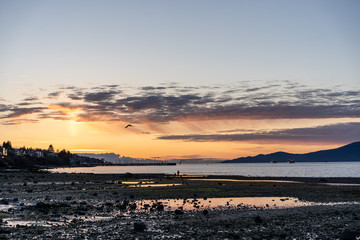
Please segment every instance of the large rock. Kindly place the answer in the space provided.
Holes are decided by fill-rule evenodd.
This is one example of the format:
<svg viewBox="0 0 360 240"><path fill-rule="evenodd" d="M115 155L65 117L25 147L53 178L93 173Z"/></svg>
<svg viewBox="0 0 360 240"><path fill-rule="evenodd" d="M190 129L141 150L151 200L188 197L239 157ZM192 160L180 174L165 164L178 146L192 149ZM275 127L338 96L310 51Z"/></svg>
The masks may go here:
<svg viewBox="0 0 360 240"><path fill-rule="evenodd" d="M345 230L340 236L340 240L356 240L356 233L352 231L348 230Z"/></svg>
<svg viewBox="0 0 360 240"><path fill-rule="evenodd" d="M254 219L255 223L259 224L262 223L262 220L260 216L256 216Z"/></svg>
<svg viewBox="0 0 360 240"><path fill-rule="evenodd" d="M184 211L180 209L177 209L174 211L175 215L183 215L184 213Z"/></svg>
<svg viewBox="0 0 360 240"><path fill-rule="evenodd" d="M160 204L155 208L159 211L163 211L164 209L164 205Z"/></svg>
<svg viewBox="0 0 360 240"><path fill-rule="evenodd" d="M136 221L134 224L134 230L137 231L143 231L147 228L145 223L141 221Z"/></svg>

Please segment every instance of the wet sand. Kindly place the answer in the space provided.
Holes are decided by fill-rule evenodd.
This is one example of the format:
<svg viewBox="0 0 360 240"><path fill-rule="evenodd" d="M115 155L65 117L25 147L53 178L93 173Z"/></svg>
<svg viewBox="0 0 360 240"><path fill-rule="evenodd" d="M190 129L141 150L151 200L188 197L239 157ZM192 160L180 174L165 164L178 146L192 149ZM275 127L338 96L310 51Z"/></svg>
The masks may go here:
<svg viewBox="0 0 360 240"><path fill-rule="evenodd" d="M254 178L235 176L183 176L179 177L157 174L108 174L104 175L86 174L60 174L41 172L17 171L1 171L0 176L0 239L347 239L360 239L360 178ZM205 207L211 198L236 198L238 197L264 197L281 198L283 202L293 198L300 202L310 201L316 203L297 207L288 207L256 206L250 204L225 204L221 207L211 208ZM196 206L190 210L169 208L165 200L174 199Z"/></svg>

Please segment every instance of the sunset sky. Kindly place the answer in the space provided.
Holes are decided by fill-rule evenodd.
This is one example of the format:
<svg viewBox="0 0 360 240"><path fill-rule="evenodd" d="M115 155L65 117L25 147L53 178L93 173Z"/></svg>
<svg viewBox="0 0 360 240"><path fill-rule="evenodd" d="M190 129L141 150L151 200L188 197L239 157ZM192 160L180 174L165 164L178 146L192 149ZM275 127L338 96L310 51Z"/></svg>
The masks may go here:
<svg viewBox="0 0 360 240"><path fill-rule="evenodd" d="M277 151L300 153L337 147L360 140L360 0L307 0L207 1L98 1L2 0L0 7L0 141L10 140L15 147L47 148L52 143L56 149L66 149L75 152L111 152L132 157L139 157L227 159ZM125 128L128 123L134 126Z"/></svg>

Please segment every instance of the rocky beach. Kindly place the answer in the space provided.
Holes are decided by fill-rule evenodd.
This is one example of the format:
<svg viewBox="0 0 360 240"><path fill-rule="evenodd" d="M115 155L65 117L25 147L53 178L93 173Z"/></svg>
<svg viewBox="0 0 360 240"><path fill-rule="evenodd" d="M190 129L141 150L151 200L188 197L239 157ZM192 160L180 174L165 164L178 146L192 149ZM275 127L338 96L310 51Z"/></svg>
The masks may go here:
<svg viewBox="0 0 360 240"><path fill-rule="evenodd" d="M360 178L256 178L236 176L197 176L154 174L62 174L43 171L13 170L3 170L0 175L0 239L360 239ZM222 200L222 204L215 205L216 200ZM240 202L246 198L248 202ZM262 202L265 198L269 202Z"/></svg>

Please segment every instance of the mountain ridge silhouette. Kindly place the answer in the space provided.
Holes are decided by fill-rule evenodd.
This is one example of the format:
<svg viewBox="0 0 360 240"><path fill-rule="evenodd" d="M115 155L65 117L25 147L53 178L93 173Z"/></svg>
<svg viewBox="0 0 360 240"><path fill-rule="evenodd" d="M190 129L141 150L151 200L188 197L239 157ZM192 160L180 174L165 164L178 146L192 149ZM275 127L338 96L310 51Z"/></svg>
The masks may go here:
<svg viewBox="0 0 360 240"><path fill-rule="evenodd" d="M282 152L281 151L268 154L261 154L254 156L242 157L230 160L223 161L223 163L260 163L273 161L280 162L286 162L290 160L297 162L337 162L356 161L360 161L360 141L354 142L335 149L322 150L303 154L297 154Z"/></svg>

